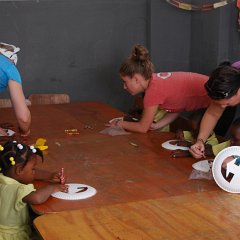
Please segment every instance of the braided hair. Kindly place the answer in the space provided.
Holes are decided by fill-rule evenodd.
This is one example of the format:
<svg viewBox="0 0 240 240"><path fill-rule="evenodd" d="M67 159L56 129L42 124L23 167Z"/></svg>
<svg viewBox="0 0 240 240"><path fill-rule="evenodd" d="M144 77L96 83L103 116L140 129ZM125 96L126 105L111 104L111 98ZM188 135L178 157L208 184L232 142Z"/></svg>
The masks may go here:
<svg viewBox="0 0 240 240"><path fill-rule="evenodd" d="M29 146L25 144L21 143L19 143L16 141L9 141L2 146L1 144L0 147L0 172L6 175L7 172L14 166L18 164L23 164L23 168L31 158L34 155L40 156L43 162L43 155L41 150L37 148L34 148L34 146Z"/></svg>
<svg viewBox="0 0 240 240"><path fill-rule="evenodd" d="M134 46L131 54L122 64L120 68L119 72L121 76L128 76L132 78L134 74L136 74L137 73L142 75L146 80L150 78L151 78L152 75L154 71L154 67L151 61L150 60L149 51L142 45L138 44Z"/></svg>

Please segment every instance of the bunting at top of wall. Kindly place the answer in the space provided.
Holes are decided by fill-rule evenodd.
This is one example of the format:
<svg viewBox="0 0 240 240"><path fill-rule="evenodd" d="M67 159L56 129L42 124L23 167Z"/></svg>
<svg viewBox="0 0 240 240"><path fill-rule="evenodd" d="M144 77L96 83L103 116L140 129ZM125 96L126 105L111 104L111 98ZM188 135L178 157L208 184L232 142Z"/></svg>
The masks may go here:
<svg viewBox="0 0 240 240"><path fill-rule="evenodd" d="M165 1L173 6L174 6L180 9L192 11L207 11L216 9L220 7L222 7L232 2L235 2L236 0L224 0L209 4L205 4L197 5L186 3L182 1L176 0L165 0ZM240 0L237 0L238 1Z"/></svg>

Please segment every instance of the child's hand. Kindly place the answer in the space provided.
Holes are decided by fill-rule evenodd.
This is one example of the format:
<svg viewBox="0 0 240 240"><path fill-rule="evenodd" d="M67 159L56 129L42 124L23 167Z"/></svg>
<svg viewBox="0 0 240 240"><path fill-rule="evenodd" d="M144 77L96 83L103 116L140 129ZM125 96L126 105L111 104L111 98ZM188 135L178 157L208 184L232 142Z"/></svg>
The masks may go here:
<svg viewBox="0 0 240 240"><path fill-rule="evenodd" d="M64 174L64 179L61 179L62 175L62 173L60 172L55 172L51 173L51 175L49 181L55 183L60 183L65 184L66 180L66 176Z"/></svg>
<svg viewBox="0 0 240 240"><path fill-rule="evenodd" d="M68 191L69 186L64 184L54 184L53 187L53 192L51 193L59 192L59 191L67 193Z"/></svg>
<svg viewBox="0 0 240 240"><path fill-rule="evenodd" d="M61 181L60 177L61 179L61 172L54 172L52 173L51 173L49 181L56 183L60 183Z"/></svg>

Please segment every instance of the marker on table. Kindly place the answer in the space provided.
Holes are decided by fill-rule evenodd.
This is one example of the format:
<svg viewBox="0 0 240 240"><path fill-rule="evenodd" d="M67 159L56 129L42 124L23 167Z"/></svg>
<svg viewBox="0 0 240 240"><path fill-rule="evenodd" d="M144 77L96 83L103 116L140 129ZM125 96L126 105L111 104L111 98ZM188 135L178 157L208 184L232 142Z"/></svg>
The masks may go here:
<svg viewBox="0 0 240 240"><path fill-rule="evenodd" d="M60 180L61 184L64 184L65 182L64 169L65 168L61 168L61 173Z"/></svg>

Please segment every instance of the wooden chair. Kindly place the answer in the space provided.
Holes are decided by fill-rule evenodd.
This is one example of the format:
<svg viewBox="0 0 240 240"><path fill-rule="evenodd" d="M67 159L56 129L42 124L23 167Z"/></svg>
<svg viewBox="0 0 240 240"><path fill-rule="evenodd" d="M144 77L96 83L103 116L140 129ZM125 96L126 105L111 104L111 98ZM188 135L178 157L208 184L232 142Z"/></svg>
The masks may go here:
<svg viewBox="0 0 240 240"><path fill-rule="evenodd" d="M11 100L9 98L7 99L0 99L0 108L11 108L12 106ZM27 99L25 99L27 106L30 106L31 104L31 102Z"/></svg>
<svg viewBox="0 0 240 240"><path fill-rule="evenodd" d="M12 107L12 104L10 99L0 99L0 108L8 108Z"/></svg>
<svg viewBox="0 0 240 240"><path fill-rule="evenodd" d="M32 105L38 105L55 104L59 104L68 103L70 102L70 98L69 95L65 94L31 94L28 99L29 99Z"/></svg>

